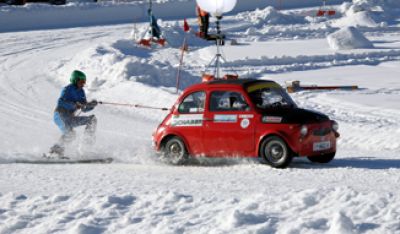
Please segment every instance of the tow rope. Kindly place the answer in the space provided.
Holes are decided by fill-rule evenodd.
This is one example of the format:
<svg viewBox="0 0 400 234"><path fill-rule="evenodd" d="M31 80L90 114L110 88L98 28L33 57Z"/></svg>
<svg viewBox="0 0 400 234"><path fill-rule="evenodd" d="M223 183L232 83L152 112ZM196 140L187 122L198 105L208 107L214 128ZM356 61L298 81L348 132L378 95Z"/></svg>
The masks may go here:
<svg viewBox="0 0 400 234"><path fill-rule="evenodd" d="M145 105L137 104L119 103L110 102L98 101L99 104L112 105L120 106L131 107L138 108L153 109L157 110L168 111L169 109L170 108L165 108L149 106Z"/></svg>

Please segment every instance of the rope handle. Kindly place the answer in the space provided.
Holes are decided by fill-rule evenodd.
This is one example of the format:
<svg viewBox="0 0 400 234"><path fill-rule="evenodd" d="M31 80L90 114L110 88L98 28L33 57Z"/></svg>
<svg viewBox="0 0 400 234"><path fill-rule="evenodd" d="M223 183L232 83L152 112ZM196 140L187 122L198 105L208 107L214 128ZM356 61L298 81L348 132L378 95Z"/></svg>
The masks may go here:
<svg viewBox="0 0 400 234"><path fill-rule="evenodd" d="M111 105L122 106L138 108L153 109L165 111L171 110L169 108L161 107L156 107L144 105L138 104L121 103L107 102L102 101L98 101L99 104Z"/></svg>

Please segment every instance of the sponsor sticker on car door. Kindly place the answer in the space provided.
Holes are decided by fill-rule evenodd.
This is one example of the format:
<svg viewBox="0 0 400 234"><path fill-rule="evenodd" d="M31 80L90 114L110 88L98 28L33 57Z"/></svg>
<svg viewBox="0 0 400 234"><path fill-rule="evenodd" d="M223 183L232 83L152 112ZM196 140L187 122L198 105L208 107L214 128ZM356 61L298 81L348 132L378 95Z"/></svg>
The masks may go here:
<svg viewBox="0 0 400 234"><path fill-rule="evenodd" d="M172 117L172 121L171 126L202 126L203 122L203 114L189 114L185 115L175 115Z"/></svg>

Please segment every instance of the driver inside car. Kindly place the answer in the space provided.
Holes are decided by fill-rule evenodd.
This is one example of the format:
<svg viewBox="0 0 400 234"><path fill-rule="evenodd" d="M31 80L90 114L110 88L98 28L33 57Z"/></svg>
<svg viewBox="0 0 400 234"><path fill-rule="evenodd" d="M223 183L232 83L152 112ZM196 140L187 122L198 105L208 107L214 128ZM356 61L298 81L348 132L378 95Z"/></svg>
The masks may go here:
<svg viewBox="0 0 400 234"><path fill-rule="evenodd" d="M264 107L266 106L270 106L276 103L281 103L282 101L282 96L277 93L276 93L271 90L267 91L265 91L261 93L262 103L261 105Z"/></svg>

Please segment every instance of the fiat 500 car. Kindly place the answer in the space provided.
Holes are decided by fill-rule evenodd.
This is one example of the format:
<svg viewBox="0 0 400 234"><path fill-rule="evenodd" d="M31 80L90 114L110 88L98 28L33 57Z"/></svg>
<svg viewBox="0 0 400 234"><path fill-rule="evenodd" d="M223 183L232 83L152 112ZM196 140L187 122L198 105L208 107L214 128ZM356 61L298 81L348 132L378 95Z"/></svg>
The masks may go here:
<svg viewBox="0 0 400 234"><path fill-rule="evenodd" d="M315 111L299 108L283 88L278 84L272 81L248 79L240 80L217 80L194 85L185 90L171 109L169 113L153 133L153 145L163 158L174 164L182 164L191 156L224 157L256 157L276 168L284 168L288 166L294 157L307 157L310 161L320 163L328 163L334 158L336 151L336 140L339 136L337 123L324 114Z"/></svg>

